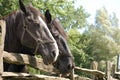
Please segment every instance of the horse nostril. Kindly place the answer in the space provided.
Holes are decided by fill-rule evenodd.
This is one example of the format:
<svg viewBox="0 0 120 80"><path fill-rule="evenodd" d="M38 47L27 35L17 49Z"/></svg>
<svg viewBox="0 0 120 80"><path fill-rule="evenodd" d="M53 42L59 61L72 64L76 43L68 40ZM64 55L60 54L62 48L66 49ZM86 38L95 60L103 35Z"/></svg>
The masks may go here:
<svg viewBox="0 0 120 80"><path fill-rule="evenodd" d="M75 67L73 64L72 69Z"/></svg>
<svg viewBox="0 0 120 80"><path fill-rule="evenodd" d="M57 56L56 55L55 50L53 51L52 52L53 57Z"/></svg>
<svg viewBox="0 0 120 80"><path fill-rule="evenodd" d="M72 67L69 63L68 65L68 69L69 71Z"/></svg>
<svg viewBox="0 0 120 80"><path fill-rule="evenodd" d="M68 66L68 70L70 70L74 68L74 66L70 64Z"/></svg>

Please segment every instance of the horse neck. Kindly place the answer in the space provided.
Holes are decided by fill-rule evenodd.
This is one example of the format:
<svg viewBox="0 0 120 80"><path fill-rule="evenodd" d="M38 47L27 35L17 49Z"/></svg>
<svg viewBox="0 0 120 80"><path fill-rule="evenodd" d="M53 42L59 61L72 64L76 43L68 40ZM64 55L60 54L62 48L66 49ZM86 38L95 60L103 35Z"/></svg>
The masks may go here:
<svg viewBox="0 0 120 80"><path fill-rule="evenodd" d="M16 13L15 13L11 15L9 15L6 19L5 17L6 25L6 30L5 43L4 41L5 45L4 50L10 52L19 52L20 43L19 42L17 39L16 34L17 34L16 29L16 25L15 27L16 23Z"/></svg>
<svg viewBox="0 0 120 80"><path fill-rule="evenodd" d="M32 54L34 50L31 49L22 45L20 41L20 39L18 39L16 34L19 33L17 31L17 27L19 23L20 22L23 20L20 20L22 16L20 16L21 12L19 11L17 11L17 12L9 16L5 19L6 23L6 32L5 41L5 45L4 50L10 52L20 53L34 55Z"/></svg>

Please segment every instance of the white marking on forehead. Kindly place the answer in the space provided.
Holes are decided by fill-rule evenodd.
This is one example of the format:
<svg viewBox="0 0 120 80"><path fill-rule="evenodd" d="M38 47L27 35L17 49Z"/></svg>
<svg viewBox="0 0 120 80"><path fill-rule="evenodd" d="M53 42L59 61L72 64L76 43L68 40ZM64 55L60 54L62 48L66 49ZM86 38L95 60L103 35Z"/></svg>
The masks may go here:
<svg viewBox="0 0 120 80"><path fill-rule="evenodd" d="M55 57L54 61L56 61L59 54L59 51L58 46L56 42L48 28L46 24L40 16L38 16L38 18L42 24L43 24L50 36L54 42L55 49L56 53L56 57Z"/></svg>
<svg viewBox="0 0 120 80"><path fill-rule="evenodd" d="M40 21L40 23L41 21L46 28L47 28L47 25L46 24L40 16L38 16L38 18Z"/></svg>
<svg viewBox="0 0 120 80"><path fill-rule="evenodd" d="M50 36L55 42L55 39L53 37L46 24L40 16L38 16L38 18L45 28L50 35Z"/></svg>

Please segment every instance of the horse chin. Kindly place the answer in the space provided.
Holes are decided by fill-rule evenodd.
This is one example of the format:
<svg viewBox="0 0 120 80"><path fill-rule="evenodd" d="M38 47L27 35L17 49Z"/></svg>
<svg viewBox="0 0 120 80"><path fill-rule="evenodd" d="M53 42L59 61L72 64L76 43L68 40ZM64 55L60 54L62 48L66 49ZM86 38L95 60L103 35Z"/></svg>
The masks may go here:
<svg viewBox="0 0 120 80"><path fill-rule="evenodd" d="M44 64L47 65L52 64L54 62L54 58L52 57L50 56L52 55L44 55L42 56Z"/></svg>
<svg viewBox="0 0 120 80"><path fill-rule="evenodd" d="M49 65L48 61L47 60L43 58L43 61L45 65Z"/></svg>
<svg viewBox="0 0 120 80"><path fill-rule="evenodd" d="M56 61L53 65L56 70L57 68L57 72L59 72L59 74L65 75L70 73L73 69L74 68L74 64L70 63L69 62L70 66L69 67L67 63L65 64L64 62L57 60L59 61Z"/></svg>
<svg viewBox="0 0 120 80"><path fill-rule="evenodd" d="M43 61L45 65L48 65L53 63L53 61L47 58L43 58Z"/></svg>
<svg viewBox="0 0 120 80"><path fill-rule="evenodd" d="M61 74L65 74L64 75L69 73L70 71L69 70L65 70L65 68L63 68L59 70Z"/></svg>
<svg viewBox="0 0 120 80"><path fill-rule="evenodd" d="M55 62L53 65L56 70L61 74L65 74L66 72L64 67L59 65L61 64L59 62Z"/></svg>

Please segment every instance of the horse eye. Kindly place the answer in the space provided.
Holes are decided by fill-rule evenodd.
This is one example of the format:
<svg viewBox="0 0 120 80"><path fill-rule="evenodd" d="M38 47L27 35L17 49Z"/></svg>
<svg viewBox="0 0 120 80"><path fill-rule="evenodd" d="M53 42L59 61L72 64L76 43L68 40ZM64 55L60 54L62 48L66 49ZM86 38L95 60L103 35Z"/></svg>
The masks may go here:
<svg viewBox="0 0 120 80"><path fill-rule="evenodd" d="M41 25L39 23L35 23L35 26L38 27Z"/></svg>
<svg viewBox="0 0 120 80"><path fill-rule="evenodd" d="M33 18L31 16L27 16L27 19L29 22L33 22Z"/></svg>
<svg viewBox="0 0 120 80"><path fill-rule="evenodd" d="M32 19L31 18L27 18L28 21L31 22L32 22Z"/></svg>
<svg viewBox="0 0 120 80"><path fill-rule="evenodd" d="M54 37L59 39L59 34L56 33L55 35L54 33Z"/></svg>

